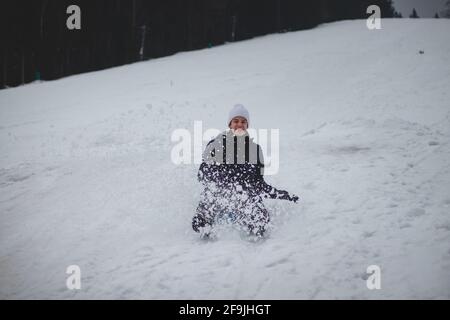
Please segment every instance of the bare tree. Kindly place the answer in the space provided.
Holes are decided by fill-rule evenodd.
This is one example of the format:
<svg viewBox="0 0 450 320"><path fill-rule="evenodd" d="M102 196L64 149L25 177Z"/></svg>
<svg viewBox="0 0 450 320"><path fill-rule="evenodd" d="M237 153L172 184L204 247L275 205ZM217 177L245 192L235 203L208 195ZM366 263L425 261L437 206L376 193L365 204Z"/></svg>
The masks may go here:
<svg viewBox="0 0 450 320"><path fill-rule="evenodd" d="M450 18L450 0L448 0L446 3L446 9L444 9L441 13L441 17Z"/></svg>
<svg viewBox="0 0 450 320"><path fill-rule="evenodd" d="M21 83L22 85L25 84L25 55L24 48L22 48L21 53Z"/></svg>
<svg viewBox="0 0 450 320"><path fill-rule="evenodd" d="M3 87L6 87L7 85L7 55L7 51L5 48L3 56Z"/></svg>
<svg viewBox="0 0 450 320"><path fill-rule="evenodd" d="M412 18L419 18L419 17L415 8L413 8L413 10L409 17Z"/></svg>
<svg viewBox="0 0 450 320"><path fill-rule="evenodd" d="M46 8L48 1L49 0L44 0L42 5L40 17L40 34L41 40L43 37L43 26L44 16Z"/></svg>

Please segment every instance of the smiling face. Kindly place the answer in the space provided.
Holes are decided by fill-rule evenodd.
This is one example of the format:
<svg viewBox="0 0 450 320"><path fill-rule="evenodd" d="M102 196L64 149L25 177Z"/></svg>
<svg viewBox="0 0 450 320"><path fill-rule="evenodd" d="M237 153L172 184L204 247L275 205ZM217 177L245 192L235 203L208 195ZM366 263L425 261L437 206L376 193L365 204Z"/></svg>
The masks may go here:
<svg viewBox="0 0 450 320"><path fill-rule="evenodd" d="M229 125L229 128L233 130L242 130L246 131L248 128L248 124L247 120L243 117L237 116L239 117L234 117L231 121Z"/></svg>

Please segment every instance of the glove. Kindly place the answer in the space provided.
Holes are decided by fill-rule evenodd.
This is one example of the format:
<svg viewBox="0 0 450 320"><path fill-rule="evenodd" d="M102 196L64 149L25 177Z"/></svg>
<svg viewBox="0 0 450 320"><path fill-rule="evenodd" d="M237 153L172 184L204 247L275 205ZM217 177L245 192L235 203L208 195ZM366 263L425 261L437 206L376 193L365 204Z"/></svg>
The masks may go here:
<svg viewBox="0 0 450 320"><path fill-rule="evenodd" d="M277 194L276 198L279 199L286 200L290 200L290 196L288 192L284 190L277 190Z"/></svg>
<svg viewBox="0 0 450 320"><path fill-rule="evenodd" d="M293 195L291 196L287 191L283 190L279 190L277 193L277 198L279 199L291 201L295 203L299 200L299 197L295 195Z"/></svg>

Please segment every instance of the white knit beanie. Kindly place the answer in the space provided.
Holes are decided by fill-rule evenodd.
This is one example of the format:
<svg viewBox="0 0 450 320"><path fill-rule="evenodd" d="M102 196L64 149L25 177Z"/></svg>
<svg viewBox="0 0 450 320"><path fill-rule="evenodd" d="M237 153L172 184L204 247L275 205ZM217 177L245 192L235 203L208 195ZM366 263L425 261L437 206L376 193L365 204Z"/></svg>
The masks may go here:
<svg viewBox="0 0 450 320"><path fill-rule="evenodd" d="M236 117L242 117L246 119L248 124L249 122L249 113L247 109L241 104L237 104L230 110L228 120L228 125L229 125L232 119Z"/></svg>

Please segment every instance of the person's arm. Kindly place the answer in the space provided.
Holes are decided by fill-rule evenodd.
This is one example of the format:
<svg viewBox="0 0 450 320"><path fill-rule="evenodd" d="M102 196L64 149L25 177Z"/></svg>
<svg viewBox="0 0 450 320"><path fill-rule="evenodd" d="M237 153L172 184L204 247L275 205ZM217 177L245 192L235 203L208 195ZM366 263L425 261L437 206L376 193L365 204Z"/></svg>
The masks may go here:
<svg viewBox="0 0 450 320"><path fill-rule="evenodd" d="M265 197L265 198L278 199L286 200L296 202L298 201L299 197L294 195L290 195L287 191L278 189L273 187L264 180L264 160L263 153L258 145L258 160L256 173L254 178L252 182L254 188L257 193Z"/></svg>
<svg viewBox="0 0 450 320"><path fill-rule="evenodd" d="M229 178L226 171L225 164L218 162L216 158L216 149L223 148L222 144L216 138L210 141L207 145L203 154L202 158L202 162L199 169L198 174L198 180L203 183L210 183L212 182L220 184L227 182Z"/></svg>
<svg viewBox="0 0 450 320"><path fill-rule="evenodd" d="M213 182L220 182L222 178L221 170L220 165L213 164L209 164L205 162L202 162L199 169L197 177L200 182L206 182L204 183Z"/></svg>
<svg viewBox="0 0 450 320"><path fill-rule="evenodd" d="M200 182L213 182L217 180L218 172L217 167L212 160L214 157L215 150L214 149L214 139L208 143L202 156L202 162L199 169L197 177Z"/></svg>
<svg viewBox="0 0 450 320"><path fill-rule="evenodd" d="M255 180L253 181L253 185L255 189L256 192L266 198L286 200L296 202L299 200L299 197L295 195L290 195L288 191L278 189L272 186L265 182L264 177L260 174L258 173Z"/></svg>

